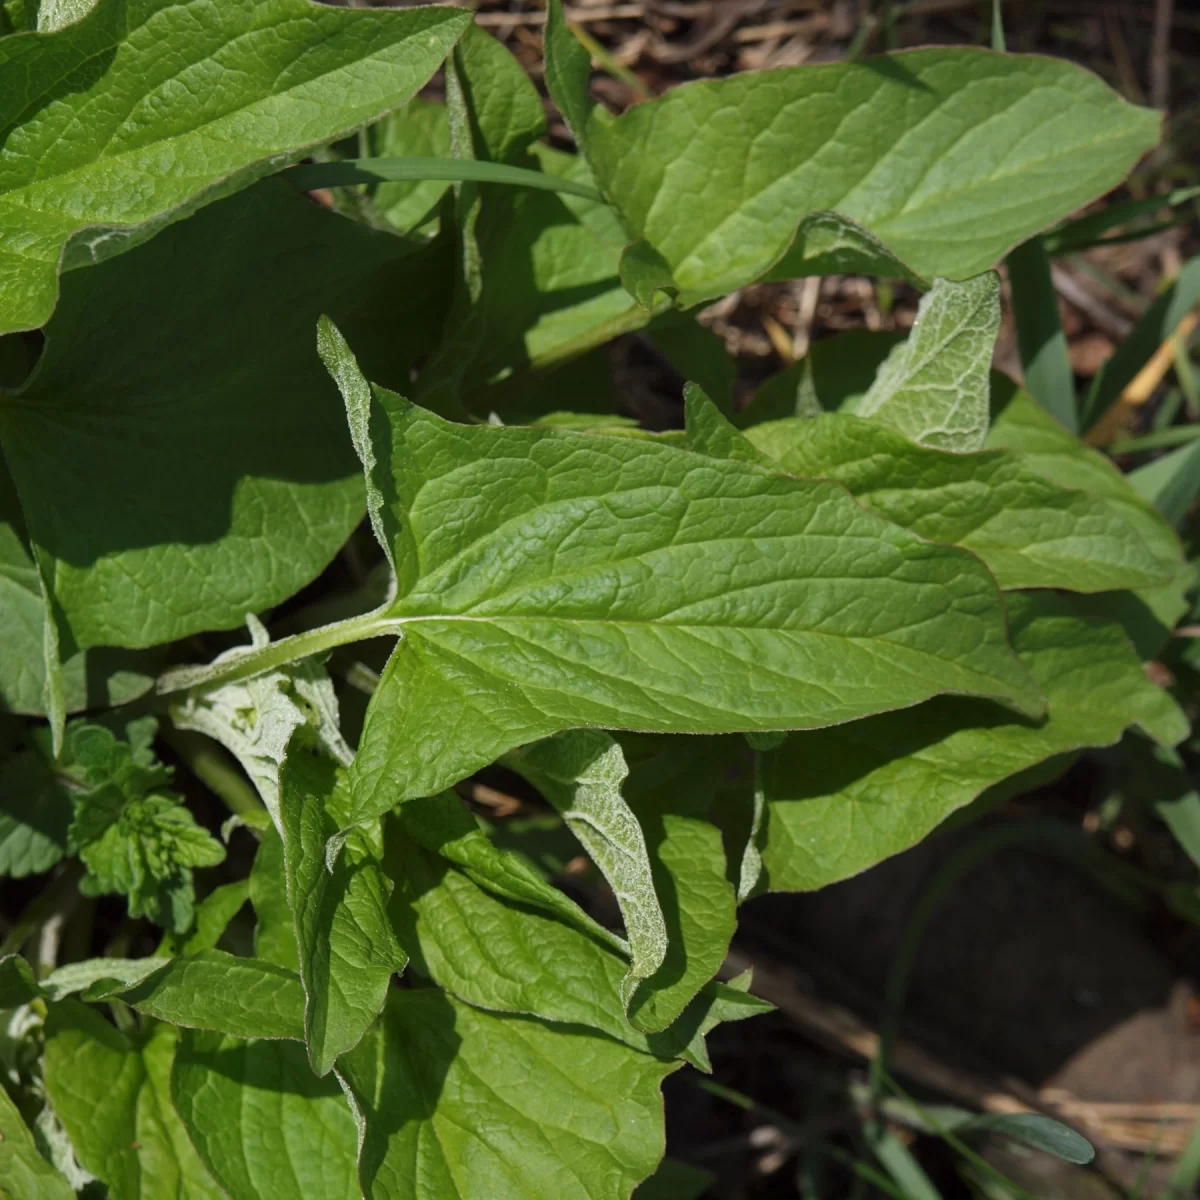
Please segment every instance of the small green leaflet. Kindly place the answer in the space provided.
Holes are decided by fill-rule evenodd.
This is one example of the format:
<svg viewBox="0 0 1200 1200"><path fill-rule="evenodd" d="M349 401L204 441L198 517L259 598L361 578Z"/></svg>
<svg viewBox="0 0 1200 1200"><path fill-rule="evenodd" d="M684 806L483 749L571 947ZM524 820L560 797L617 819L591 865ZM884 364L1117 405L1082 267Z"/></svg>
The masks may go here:
<svg viewBox="0 0 1200 1200"><path fill-rule="evenodd" d="M918 49L874 59L751 73L691 83L613 117L595 108L587 95L588 57L564 25L560 0L552 0L547 38L546 84L584 151L601 192L618 208L631 239L646 242L670 269L684 308L765 277L786 278L848 270L966 279L988 269L1013 246L1114 187L1158 138L1160 114L1129 105L1094 75L1060 60L963 48Z"/></svg>
<svg viewBox="0 0 1200 1200"><path fill-rule="evenodd" d="M178 1032L170 1025L155 1025L140 1045L115 1028L98 1012L69 999L51 1006L46 1025L44 1079L55 1113L65 1128L81 1165L106 1184L113 1200L158 1200L169 1195L184 1200L220 1200L221 1192L196 1153L170 1099L170 1078Z"/></svg>
<svg viewBox="0 0 1200 1200"><path fill-rule="evenodd" d="M1135 725L1164 745L1174 745L1188 734L1188 719L1168 695L1147 679L1122 630L1113 623L1082 618L1052 592L1011 593L1009 603L1013 643L1049 699L1049 713L1043 723L1020 719L975 701L938 699L907 712L882 715L817 733L792 734L782 748L763 756L763 776L768 805L768 836L763 856L769 890L814 890L857 872L916 843L951 814L987 789L1036 764L1079 748L1115 744L1129 725Z"/></svg>
<svg viewBox="0 0 1200 1200"><path fill-rule="evenodd" d="M306 651L387 632L403 634L372 700L352 779L352 818L365 821L405 799L433 793L517 746L566 728L593 725L688 733L814 727L916 702L940 691L984 694L1036 713L1042 701L1007 646L998 592L978 562L954 549L932 546L867 514L834 484L794 481L752 465L712 460L652 442L549 430L453 426L362 380L340 335L326 322L321 350L343 389L357 446L367 448L371 521L397 571L397 598L373 615L251 652L208 675L250 673Z"/></svg>
<svg viewBox="0 0 1200 1200"><path fill-rule="evenodd" d="M675 1067L607 1039L578 1030L552 1028L538 1021L478 1011L436 990L393 991L381 1023L360 1048L343 1059L340 1068L361 1119L360 1181L369 1200L414 1200L425 1195L457 1200L573 1200L625 1196L654 1169L663 1153L661 1082Z"/></svg>
<svg viewBox="0 0 1200 1200"><path fill-rule="evenodd" d="M561 733L510 754L504 762L534 785L560 813L611 886L624 920L631 953L631 971L621 987L627 1009L639 982L660 968L667 953L668 934L655 888L643 830L622 795L622 785L629 773L620 745L609 735L597 730L575 730Z"/></svg>
<svg viewBox="0 0 1200 1200"><path fill-rule="evenodd" d="M0 1088L0 1130L3 1134L0 1144L0 1194L16 1200L74 1200L76 1193L63 1176L39 1153L33 1138L20 1113L5 1089Z"/></svg>
<svg viewBox="0 0 1200 1200"><path fill-rule="evenodd" d="M981 449L988 429L990 364L1001 318L999 277L991 271L961 284L936 279L932 290L922 298L910 338L893 349L855 412L893 427L918 444L961 453Z"/></svg>
<svg viewBox="0 0 1200 1200"><path fill-rule="evenodd" d="M448 8L428 7L400 12L336 10L301 0L184 0L164 7L160 0L100 0L85 18L56 32L13 36L0 40L0 125L8 131L0 158L0 210L7 240L0 254L0 332L39 327L53 312L60 268L96 260L294 160L309 148L334 139L399 107L431 76L470 21L468 15ZM164 43L176 49L163 57Z"/></svg>

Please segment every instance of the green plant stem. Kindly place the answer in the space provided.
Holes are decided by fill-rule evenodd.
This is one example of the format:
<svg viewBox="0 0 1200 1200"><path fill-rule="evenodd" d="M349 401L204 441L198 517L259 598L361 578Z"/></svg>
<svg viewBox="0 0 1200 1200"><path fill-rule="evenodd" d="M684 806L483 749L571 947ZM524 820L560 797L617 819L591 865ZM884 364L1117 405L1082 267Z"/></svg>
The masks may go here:
<svg viewBox="0 0 1200 1200"><path fill-rule="evenodd" d="M17 952L49 917L56 912L84 874L84 867L77 858L67 862L18 916L0 944L0 956Z"/></svg>
<svg viewBox="0 0 1200 1200"><path fill-rule="evenodd" d="M991 40L992 49L998 52L1005 52L1007 48L1002 16L1002 0L992 0L992 17Z"/></svg>
<svg viewBox="0 0 1200 1200"><path fill-rule="evenodd" d="M654 93L634 72L620 62L599 42L584 29L577 25L570 25L569 29L595 62L601 66L606 72L621 82L642 100L650 100L654 98Z"/></svg>
<svg viewBox="0 0 1200 1200"><path fill-rule="evenodd" d="M166 724L162 730L162 737L184 762L192 773L222 800L252 830L261 833L270 826L270 817L255 790L220 747L202 735Z"/></svg>

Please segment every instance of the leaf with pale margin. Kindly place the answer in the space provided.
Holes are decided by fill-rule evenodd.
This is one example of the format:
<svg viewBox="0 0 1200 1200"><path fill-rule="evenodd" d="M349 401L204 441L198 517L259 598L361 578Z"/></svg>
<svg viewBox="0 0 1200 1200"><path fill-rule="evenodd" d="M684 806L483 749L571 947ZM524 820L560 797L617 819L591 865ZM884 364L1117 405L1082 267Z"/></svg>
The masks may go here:
<svg viewBox="0 0 1200 1200"><path fill-rule="evenodd" d="M1095 76L1070 63L1031 55L1000 55L969 48L928 48L857 61L758 72L690 83L613 118L595 108L587 97L588 57L563 24L560 0L552 0L547 38L546 84L587 157L600 190L617 207L631 238L646 241L667 262L685 307L726 293L769 274L773 279L827 273L836 261L887 274L903 274L903 263L919 276L963 280L988 269L1015 245L1115 186L1159 137L1160 114L1130 106Z"/></svg>
<svg viewBox="0 0 1200 1200"><path fill-rule="evenodd" d="M6 1089L0 1088L0 1166L0 1195L17 1200L74 1200L76 1193L63 1176L39 1153L33 1136Z"/></svg>
<svg viewBox="0 0 1200 1200"><path fill-rule="evenodd" d="M107 989L93 985L88 991L88 998L98 1000L117 996L139 1011L173 1025L213 1031L238 1037L304 1040L304 991L297 973L254 959L237 957L218 950L208 950L198 954L172 959L133 985Z"/></svg>
<svg viewBox="0 0 1200 1200"><path fill-rule="evenodd" d="M397 1200L428 1195L463 1200L486 1195L491 1200L618 1200L655 1169L664 1149L660 1085L675 1066L584 1031L550 1027L531 1019L481 1012L435 990L393 992L379 1027L338 1065L361 1121L360 1181L370 1200Z"/></svg>
<svg viewBox="0 0 1200 1200"><path fill-rule="evenodd" d="M1120 620L1144 659L1152 658L1161 651L1178 619L1188 610L1187 594L1195 581L1195 568L1185 557L1177 534L1156 510L1132 488L1126 478L1107 457L1070 434L1028 395L1000 373L992 374L993 415L986 446L1019 452L1024 465L1061 487L1076 489L1100 498L1133 527L1171 578L1169 584L1111 593L1077 601L1088 613Z"/></svg>
<svg viewBox="0 0 1200 1200"><path fill-rule="evenodd" d="M1001 318L999 277L992 271L961 283L936 280L931 291L922 297L910 337L893 350L855 411L896 429L916 443L958 453L981 449L988 429L990 367Z"/></svg>
<svg viewBox="0 0 1200 1200"><path fill-rule="evenodd" d="M639 983L655 972L662 964L667 952L668 935L655 887L642 828L622 795L622 785L629 773L621 747L610 735L598 730L576 730L564 732L521 749L505 758L505 764L529 780L558 811L610 885L623 916L631 954L630 972L622 984L622 997L627 1010Z"/></svg>
<svg viewBox="0 0 1200 1200"><path fill-rule="evenodd" d="M1048 697L1050 711L1042 723L1017 718L977 701L939 698L908 712L883 715L825 731L790 735L783 747L763 756L762 771L768 806L768 834L763 856L768 890L814 890L858 872L916 843L950 814L1017 773L1071 750L1115 744L1132 724L1166 746L1187 736L1188 720L1171 698L1146 677L1122 630L1113 623L1080 618L1061 597L1049 592L1010 594L1010 622L1014 646Z"/></svg>
<svg viewBox="0 0 1200 1200"><path fill-rule="evenodd" d="M232 1200L357 1200L361 1196L356 1179L357 1138L354 1117L336 1080L313 1075L301 1046L280 1041L246 1041L200 1031L182 1032L170 1085L173 1102L202 1160Z"/></svg>
<svg viewBox="0 0 1200 1200"><path fill-rule="evenodd" d="M387 916L388 883L379 865L379 828L354 828L331 855L330 840L348 826L344 774L333 759L310 748L307 730L294 734L281 770L281 809L288 900L292 911L305 994L304 1031L313 1070L323 1077L339 1055L355 1046L381 1010L393 974L403 970L408 959L398 944Z"/></svg>
<svg viewBox="0 0 1200 1200"><path fill-rule="evenodd" d="M643 829L654 880L670 939L663 964L636 992L629 1010L632 1023L643 1032L666 1028L675 1021L721 967L736 927L737 898L727 877L725 849L720 832L706 817L729 763L742 751L739 738L704 739L644 738L626 734L621 740L632 770L623 792Z"/></svg>
<svg viewBox="0 0 1200 1200"><path fill-rule="evenodd" d="M1002 588L1053 587L1082 592L1151 586L1168 581L1170 574L1145 543L1140 531L1098 496L1056 484L1027 465L1017 452L996 450L962 454L920 446L877 422L846 414L827 413L813 419L791 418L750 427L740 436L780 468L797 477L835 479L871 511L930 540L958 545L976 554L987 565ZM689 427L694 445L705 450L715 439L716 414L689 407Z"/></svg>
<svg viewBox="0 0 1200 1200"><path fill-rule="evenodd" d="M269 181L201 212L116 260L67 276L39 368L17 393L0 393L0 437L35 549L54 601L65 655L92 645L144 647L211 629L237 627L247 615L283 602L323 570L362 516L362 483L335 391L312 350L313 325L322 311L332 312L360 332L364 351L388 377L407 378L408 362L437 326L439 307L421 291L441 267L440 254L330 214L279 181ZM410 289L414 297L397 310L396 292Z"/></svg>
<svg viewBox="0 0 1200 1200"><path fill-rule="evenodd" d="M0 212L7 236L0 257L1 332L40 327L55 305L59 268L105 257L156 229L299 158L305 150L343 135L401 105L432 75L469 22L468 15L437 6L399 13L339 11L300 0L187 0L164 7L159 0L101 0L89 15L59 32L9 37L0 43L0 125L8 131L0 158Z"/></svg>
<svg viewBox="0 0 1200 1200"><path fill-rule="evenodd" d="M999 593L981 563L958 549L934 546L865 512L836 484L793 480L754 465L720 461L645 441L548 430L451 425L376 387L369 412L375 525L398 571L396 599L372 615L315 634L325 646L378 634L403 633L371 702L352 775L352 820L366 821L408 798L435 793L517 746L570 727L599 726L667 732L767 731L821 726L911 704L943 691L986 695L1035 713L1043 701L1008 648ZM326 322L321 350L340 381L357 376L349 348ZM235 669L249 673L265 654L278 661L291 651L285 640L244 658ZM366 383L347 389L348 408L359 419Z"/></svg>
<svg viewBox="0 0 1200 1200"><path fill-rule="evenodd" d="M64 1126L81 1165L106 1184L112 1200L157 1200L168 1195L183 1200L219 1200L222 1194L197 1155L170 1099L170 1077L178 1033L170 1025L155 1025L140 1046L108 1022L100 1013L71 1000L52 1005L46 1023L44 1081L55 1113Z"/></svg>

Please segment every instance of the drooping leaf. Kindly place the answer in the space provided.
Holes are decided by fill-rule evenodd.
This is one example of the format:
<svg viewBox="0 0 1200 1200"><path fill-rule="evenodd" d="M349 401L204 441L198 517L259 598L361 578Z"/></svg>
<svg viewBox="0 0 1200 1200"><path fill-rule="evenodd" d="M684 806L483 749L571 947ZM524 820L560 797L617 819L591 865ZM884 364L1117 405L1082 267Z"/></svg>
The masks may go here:
<svg viewBox="0 0 1200 1200"><path fill-rule="evenodd" d="M1032 712L1041 701L1007 646L995 584L977 561L958 550L931 545L862 511L836 484L792 480L746 463L721 462L649 442L546 430L451 425L377 387L370 395L371 473L383 543L399 573L396 600L323 639L403 632L372 700L353 774L352 818L364 821L413 796L432 794L516 746L564 729L590 725L669 732L714 732L815 727L917 702L940 691L987 694ZM362 421L366 385L345 386L355 367L345 343L326 325L322 352L343 385L355 421ZM287 654L283 642L262 652ZM235 669L252 671L252 655Z"/></svg>
<svg viewBox="0 0 1200 1200"><path fill-rule="evenodd" d="M967 49L920 49L873 59L754 73L692 83L612 118L594 109L586 95L588 58L561 23L560 0L553 0L547 40L547 86L588 158L601 192L619 209L630 236L647 242L669 266L685 306L720 295L766 275L779 279L848 269L899 274L905 264L918 275L963 280L989 268L1014 245L1114 186L1158 137L1159 115L1129 106L1095 76L1064 61Z"/></svg>
<svg viewBox="0 0 1200 1200"><path fill-rule="evenodd" d="M346 835L332 862L329 840L349 825L344 774L332 759L307 747L304 730L293 737L281 770L281 809L288 900L292 911L306 998L304 1026L311 1064L318 1075L327 1074L338 1055L356 1045L381 1010L392 974L403 970L407 960L394 935L387 916L388 885L379 865L379 829L359 828Z"/></svg>
<svg viewBox="0 0 1200 1200"><path fill-rule="evenodd" d="M104 991L93 986L88 996L98 999L118 994L124 1002L146 1014L177 1026L214 1031L242 1038L277 1038L304 1040L304 992L298 976L287 969L253 959L236 957L218 950L208 950L197 954L173 959L133 985Z"/></svg>
<svg viewBox="0 0 1200 1200"><path fill-rule="evenodd" d="M107 1185L112 1200L157 1200L166 1195L185 1200L220 1200L221 1191L196 1153L170 1099L170 1077L178 1033L169 1025L155 1025L139 1046L94 1010L71 1000L52 1005L46 1024L44 1079L56 1115L66 1129L80 1164Z"/></svg>
<svg viewBox="0 0 1200 1200"><path fill-rule="evenodd" d="M317 1200L359 1200L356 1172L357 1140L354 1119L339 1084L331 1077L319 1078L312 1073L301 1045L276 1041L245 1041L209 1032L185 1031L181 1034L172 1080L172 1096L183 1123L202 1160L232 1200Z"/></svg>
<svg viewBox="0 0 1200 1200"><path fill-rule="evenodd" d="M627 1009L639 983L660 968L667 953L668 934L656 891L641 825L622 796L622 786L629 773L621 747L610 735L597 730L568 731L523 748L507 757L506 763L532 783L560 813L611 886L624 920L631 954L630 973L621 986Z"/></svg>
<svg viewBox="0 0 1200 1200"><path fill-rule="evenodd" d="M501 1200L619 1200L654 1169L663 1151L661 1081L674 1067L608 1039L527 1019L481 1012L434 990L392 992L382 1024L340 1067L363 1119L360 1179L370 1200L399 1200L427 1195L464 1199L483 1195Z"/></svg>
<svg viewBox="0 0 1200 1200"><path fill-rule="evenodd" d="M1139 531L1100 497L1054 484L1011 451L952 452L920 446L876 422L848 414L829 413L809 420L792 418L750 427L743 438L789 473L804 478L828 478L840 482L868 509L930 540L958 545L977 554L993 573L1002 588L1053 587L1089 592L1163 584L1171 573L1152 553ZM692 404L689 413L693 440L707 449L713 441L716 415Z"/></svg>
<svg viewBox="0 0 1200 1200"><path fill-rule="evenodd" d="M118 260L67 276L38 371L19 392L0 396L0 435L33 543L47 575L62 632L74 646L149 646L201 630L239 626L247 616L286 599L323 569L362 515L362 487L335 394L313 350L313 325L321 311L341 312L385 371L400 370L439 315L433 249L415 251L398 238L366 230L317 207L279 182L269 182L195 215ZM381 297L428 284L397 336L395 302Z"/></svg>
<svg viewBox="0 0 1200 1200"><path fill-rule="evenodd" d="M451 9L431 7L399 13L341 11L299 0L229 0L219 5L193 0L165 7L157 0L100 0L86 18L55 33L8 37L0 45L0 124L8 131L0 161L0 205L8 238L0 257L0 332L42 326L54 309L59 268L107 256L137 238L298 158L304 150L342 135L401 105L431 76L470 20Z"/></svg>
<svg viewBox="0 0 1200 1200"><path fill-rule="evenodd" d="M997 274L989 272L960 284L939 280L922 299L910 337L893 350L855 411L900 431L914 443L960 453L981 449L988 428L990 366L1000 322L1000 286Z"/></svg>
<svg viewBox="0 0 1200 1200"><path fill-rule="evenodd" d="M644 1032L664 1029L676 1020L723 964L736 924L737 896L728 880L722 834L706 817L731 756L739 750L736 739L709 739L698 744L691 739L641 739L626 735L623 740L632 770L624 793L644 832L654 880L668 932L667 952L661 967L640 986L629 1009L632 1023Z"/></svg>
<svg viewBox="0 0 1200 1200"><path fill-rule="evenodd" d="M1081 618L1061 598L1046 592L1009 595L1010 623L1014 646L1047 695L1050 712L1041 722L1011 716L979 702L938 699L907 712L884 715L819 732L790 735L783 747L764 756L762 769L768 804L768 836L763 858L771 890L811 890L856 873L913 844L953 812L989 788L1040 762L1082 747L1113 745L1132 724L1167 746L1187 736L1188 721L1168 695L1147 679L1121 628L1112 623Z"/></svg>
<svg viewBox="0 0 1200 1200"><path fill-rule="evenodd" d="M0 1195L20 1200L27 1197L31 1200L74 1200L76 1193L63 1176L38 1152L33 1136L6 1090L0 1087L0 1132L4 1133L0 1141Z"/></svg>

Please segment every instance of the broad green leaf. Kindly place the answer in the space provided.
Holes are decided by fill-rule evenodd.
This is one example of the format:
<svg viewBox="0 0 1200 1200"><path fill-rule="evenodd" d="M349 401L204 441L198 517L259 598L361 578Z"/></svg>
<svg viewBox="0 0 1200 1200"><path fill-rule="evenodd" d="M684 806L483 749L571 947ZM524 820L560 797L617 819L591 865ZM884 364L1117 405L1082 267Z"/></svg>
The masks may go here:
<svg viewBox="0 0 1200 1200"><path fill-rule="evenodd" d="M26 537L18 499L2 454L0 454L0 710L33 715L45 715L47 675L45 654L46 612L41 580ZM107 708L133 701L149 689L162 654L158 651L126 651L96 647L85 653L75 654L61 665L64 708L69 714L88 708Z"/></svg>
<svg viewBox="0 0 1200 1200"><path fill-rule="evenodd" d="M613 118L593 108L586 95L588 59L559 22L547 35L547 85L588 158L600 190L618 208L630 237L647 242L669 266L685 307L764 277L786 278L832 271L837 261L876 271L963 280L986 270L1016 244L1113 187L1158 139L1160 116L1127 104L1095 76L1062 60L935 47L859 61L798 67L694 82ZM561 23L557 0L551 15Z"/></svg>
<svg viewBox="0 0 1200 1200"><path fill-rule="evenodd" d="M353 829L335 851L329 841L350 824L347 814L344 775L332 759L308 747L303 730L292 739L281 772L281 809L288 900L292 911L306 998L304 1031L314 1072L325 1076L339 1055L355 1046L381 1010L393 972L403 971L407 958L398 945L387 916L388 885L379 865L378 829Z"/></svg>
<svg viewBox="0 0 1200 1200"><path fill-rule="evenodd" d="M299 972L299 957L293 920L287 900L282 837L272 828L262 839L249 877L250 896L256 915L254 954L258 958Z"/></svg>
<svg viewBox="0 0 1200 1200"><path fill-rule="evenodd" d="M674 1067L611 1041L579 1030L554 1029L532 1019L483 1013L434 990L392 992L382 1023L366 1042L340 1065L362 1119L362 1140L359 1173L365 1195L373 1200L416 1200L427 1195L459 1200L482 1196L501 1200L621 1200L654 1169L663 1152L661 1081Z"/></svg>
<svg viewBox="0 0 1200 1200"><path fill-rule="evenodd" d="M46 1024L44 1079L55 1113L65 1128L81 1165L106 1184L112 1200L157 1200L168 1195L184 1200L219 1200L222 1194L193 1148L170 1099L170 1077L178 1033L169 1025L155 1025L139 1046L95 1011L71 1000L52 1005Z"/></svg>
<svg viewBox="0 0 1200 1200"><path fill-rule="evenodd" d="M957 549L933 546L868 514L836 485L790 479L753 465L718 461L646 441L544 430L451 425L377 387L365 415L366 384L346 386L356 370L345 342L326 324L321 349L346 395L353 423L370 422L373 512L398 576L396 599L375 614L313 635L323 645L389 632L403 634L371 703L352 776L352 818L366 821L410 797L432 794L516 747L566 728L592 725L666 732L714 732L815 727L917 702L941 691L988 695L1028 711L1040 711L1041 699L1007 645L998 592L982 564ZM281 641L228 668L249 673L300 649Z"/></svg>
<svg viewBox="0 0 1200 1200"><path fill-rule="evenodd" d="M0 1087L0 1194L12 1200L73 1200L75 1192L62 1175L38 1152L33 1136L6 1090Z"/></svg>
<svg viewBox="0 0 1200 1200"><path fill-rule="evenodd" d="M691 316L671 316L658 320L647 332L654 344L680 376L701 386L723 413L730 416L734 410L734 395L738 366L737 361L727 350L722 338Z"/></svg>
<svg viewBox="0 0 1200 1200"><path fill-rule="evenodd" d="M178 1112L201 1158L232 1200L359 1200L356 1172L357 1141L354 1118L338 1083L332 1078L320 1079L312 1073L302 1046L280 1041L245 1041L208 1032L182 1032L170 1089Z"/></svg>
<svg viewBox="0 0 1200 1200"><path fill-rule="evenodd" d="M0 762L0 875L21 877L46 871L65 856L68 842L67 832L74 813L71 800L43 756L35 751L26 749Z"/></svg>
<svg viewBox="0 0 1200 1200"><path fill-rule="evenodd" d="M910 337L893 350L855 411L861 416L872 418L903 433L908 439L923 445L960 453L981 449L988 428L990 367L1000 322L1000 277L990 272L959 284L939 279L922 299Z"/></svg>
<svg viewBox="0 0 1200 1200"><path fill-rule="evenodd" d="M195 954L215 948L234 918L249 898L249 883L244 879L215 887L196 907L193 927L183 935L167 934L156 952L158 956L173 957L180 955Z"/></svg>
<svg viewBox="0 0 1200 1200"><path fill-rule="evenodd" d="M47 999L56 1001L81 993L90 996L94 990L102 994L124 987L130 987L162 968L162 959L155 957L136 959L96 958L67 964L56 969L42 981L41 988Z"/></svg>
<svg viewBox="0 0 1200 1200"><path fill-rule="evenodd" d="M762 771L768 803L768 837L763 857L769 890L813 890L857 872L917 842L944 819L989 788L1034 765L1080 747L1113 745L1132 724L1166 746L1187 736L1188 720L1166 693L1149 681L1119 625L1077 617L1063 599L1044 591L1009 595L1010 623L1014 646L1048 697L1049 713L1041 723L1015 717L977 701L938 699L908 712L889 714L814 733L791 734L783 747L764 756Z"/></svg>
<svg viewBox="0 0 1200 1200"><path fill-rule="evenodd" d="M656 891L642 828L622 795L622 786L629 773L621 747L610 735L598 730L572 730L545 739L508 756L504 762L531 782L561 815L612 888L624 920L631 956L630 972L621 987L627 1010L638 984L661 967L667 952L668 933Z"/></svg>
<svg viewBox="0 0 1200 1200"><path fill-rule="evenodd" d="M467 1003L483 1009L541 1018L564 1025L587 1026L636 1049L669 1059L682 1054L694 1059L703 1053L702 1037L710 1017L729 1019L720 1008L724 994L712 987L698 997L675 1025L664 1032L647 1035L629 1025L621 995L629 959L606 940L586 932L547 907L524 903L475 880L451 861L425 847L409 834L406 825L414 812L437 801L413 801L387 821L385 868L394 885L389 911L398 936L416 970Z"/></svg>
<svg viewBox="0 0 1200 1200"><path fill-rule="evenodd" d="M450 132L445 106L415 98L367 131L372 154L379 157L448 157L450 153ZM373 200L389 221L399 229L406 231L436 232L438 201L451 184L444 180L384 182L373 190Z"/></svg>
<svg viewBox="0 0 1200 1200"><path fill-rule="evenodd" d="M32 969L26 961L18 954L7 954L0 958L0 1009L14 1009L42 996L43 992L33 974Z"/></svg>
<svg viewBox="0 0 1200 1200"><path fill-rule="evenodd" d="M735 739L641 739L627 735L622 739L632 769L624 793L644 832L656 889L670 936L664 964L635 993L629 1014L636 1027L648 1031L669 1027L721 967L735 929L737 897L727 878L725 849L720 831L705 818L733 753L740 749Z"/></svg>
<svg viewBox="0 0 1200 1200"><path fill-rule="evenodd" d="M979 555L1003 588L1057 587L1085 593L1160 584L1170 579L1169 570L1152 554L1139 531L1099 496L1053 484L1012 451L951 452L920 446L874 421L847 414L825 414L810 420L793 418L751 427L743 436L790 474L807 478L828 478L842 483L865 507L929 540L959 545ZM711 414L696 436L716 422Z"/></svg>
<svg viewBox="0 0 1200 1200"><path fill-rule="evenodd" d="M362 515L362 486L334 391L313 351L313 326L321 311L339 313L362 333L365 348L404 377L408 357L438 319L438 285L396 307L395 290L423 287L437 260L392 236L364 229L314 205L280 182L269 182L195 215L121 258L68 276L39 369L19 393L0 394L0 435L34 545L49 580L63 633L79 648L97 645L148 646L202 630L240 626L247 615L285 600L324 568Z"/></svg>
<svg viewBox="0 0 1200 1200"><path fill-rule="evenodd" d="M194 955L173 959L131 987L114 989L101 997L93 986L89 995L97 999L116 994L133 1008L174 1025L208 1030L244 1038L279 1038L302 1040L304 1035L304 992L298 976L287 969L253 959L239 958L214 949Z"/></svg>
<svg viewBox="0 0 1200 1200"><path fill-rule="evenodd" d="M1172 576L1170 583L1137 589L1131 593L1113 593L1087 601L1088 612L1120 619L1144 658L1152 658L1161 650L1176 622L1187 610L1186 594L1195 580L1195 569L1186 562L1177 534L1150 503L1138 494L1109 459L1072 436L1024 392L998 373L993 376L993 418L986 445L1019 452L1025 465L1061 487L1073 488L1100 497L1140 534L1147 547Z"/></svg>
<svg viewBox="0 0 1200 1200"><path fill-rule="evenodd" d="M9 37L0 43L0 122L8 132L0 159L0 212L9 237L0 253L1 331L40 327L54 310L59 268L98 259L297 158L306 150L375 120L404 102L433 74L469 21L467 15L436 6L400 13L339 11L300 0L189 0L164 7L159 0L101 0L85 19L58 32ZM322 274L309 261L310 280Z"/></svg>

